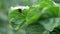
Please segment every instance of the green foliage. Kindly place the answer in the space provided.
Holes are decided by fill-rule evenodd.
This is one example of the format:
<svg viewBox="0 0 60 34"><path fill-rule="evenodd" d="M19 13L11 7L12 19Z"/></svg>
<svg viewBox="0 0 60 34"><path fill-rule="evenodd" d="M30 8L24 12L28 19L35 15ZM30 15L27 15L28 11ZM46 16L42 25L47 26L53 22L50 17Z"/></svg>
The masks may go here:
<svg viewBox="0 0 60 34"><path fill-rule="evenodd" d="M18 31L21 32L21 29L25 31L25 34L50 34L50 32L54 30L54 28L58 27L59 25L60 27L60 13L59 9L60 11L59 6L55 5L53 1L51 0L45 0L47 1L43 0L37 0L36 2L36 6L38 3L39 6L38 7L28 6L31 8L22 10L22 13L19 12L18 9L10 11L9 12L9 22L14 31L17 31L13 33L17 34ZM58 32L57 34L59 34ZM23 32L22 31L22 33L23 33ZM19 34L19 33L18 32L18 34Z"/></svg>

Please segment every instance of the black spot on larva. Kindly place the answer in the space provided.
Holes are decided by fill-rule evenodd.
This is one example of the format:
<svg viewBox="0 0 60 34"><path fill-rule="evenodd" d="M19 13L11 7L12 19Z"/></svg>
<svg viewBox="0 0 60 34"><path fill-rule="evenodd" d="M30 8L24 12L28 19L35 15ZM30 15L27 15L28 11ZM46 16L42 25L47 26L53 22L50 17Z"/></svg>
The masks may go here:
<svg viewBox="0 0 60 34"><path fill-rule="evenodd" d="M19 8L18 11L20 13L22 13L22 9Z"/></svg>

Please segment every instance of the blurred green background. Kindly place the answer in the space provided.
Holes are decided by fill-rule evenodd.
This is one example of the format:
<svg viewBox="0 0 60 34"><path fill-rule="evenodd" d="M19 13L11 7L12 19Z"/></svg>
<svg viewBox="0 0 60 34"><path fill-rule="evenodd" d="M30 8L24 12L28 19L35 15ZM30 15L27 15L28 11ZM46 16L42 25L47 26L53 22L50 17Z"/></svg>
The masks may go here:
<svg viewBox="0 0 60 34"><path fill-rule="evenodd" d="M28 0L28 2L25 1L27 0L0 0L0 34L11 34L12 32L13 31L9 30L9 26L7 25L9 25L8 12L11 6L19 6L22 5L20 6L24 5L27 6L25 5L31 6L29 5L35 4L33 3L37 0ZM55 1L56 3L60 3L60 0L52 0Z"/></svg>

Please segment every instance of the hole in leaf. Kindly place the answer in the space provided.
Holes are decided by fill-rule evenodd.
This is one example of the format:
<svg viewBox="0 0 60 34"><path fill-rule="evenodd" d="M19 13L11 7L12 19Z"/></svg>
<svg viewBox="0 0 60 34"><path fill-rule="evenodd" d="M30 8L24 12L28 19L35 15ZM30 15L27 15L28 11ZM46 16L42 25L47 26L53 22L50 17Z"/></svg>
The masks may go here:
<svg viewBox="0 0 60 34"><path fill-rule="evenodd" d="M20 13L22 13L22 9L19 8L18 11Z"/></svg>

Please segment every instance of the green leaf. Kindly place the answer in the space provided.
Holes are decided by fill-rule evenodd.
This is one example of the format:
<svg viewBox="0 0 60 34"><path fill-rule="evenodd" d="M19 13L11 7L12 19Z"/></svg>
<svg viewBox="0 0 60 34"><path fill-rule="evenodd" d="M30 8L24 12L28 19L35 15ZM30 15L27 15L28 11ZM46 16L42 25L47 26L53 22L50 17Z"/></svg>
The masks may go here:
<svg viewBox="0 0 60 34"><path fill-rule="evenodd" d="M59 7L48 7L45 11L41 16L41 19L52 18L59 17L59 13L60 15L59 11ZM42 9L42 11L43 11L43 10Z"/></svg>
<svg viewBox="0 0 60 34"><path fill-rule="evenodd" d="M14 28L18 27L18 28L22 26L19 26L24 24L28 25L31 24L35 22L37 22L40 17L41 13L40 15L40 10L38 8L32 7L30 9L26 10L22 10L22 13L19 13L18 10L14 10L10 12L9 11L9 15L10 23L13 23L11 24ZM34 20L34 21L33 22L33 20ZM14 25L13 26L13 24L14 24ZM17 27L17 25L18 25L18 26Z"/></svg>
<svg viewBox="0 0 60 34"><path fill-rule="evenodd" d="M35 7L30 7L28 14L27 12L26 21L27 26L28 25L38 21L40 17L41 13L39 12L41 12L39 8Z"/></svg>
<svg viewBox="0 0 60 34"><path fill-rule="evenodd" d="M59 26L60 22L60 18L48 18L50 19L42 20L40 21L40 25L41 23L45 28L47 30L52 31L54 28Z"/></svg>
<svg viewBox="0 0 60 34"><path fill-rule="evenodd" d="M41 20L40 18L41 22L40 22L47 30L52 31L56 26L57 28L60 23L60 20L58 19L60 19L58 15L60 14L58 14L59 12L59 7L47 7L49 8L45 10L45 11L41 16Z"/></svg>
<svg viewBox="0 0 60 34"><path fill-rule="evenodd" d="M18 28L22 26L22 24L24 24L26 17L27 16L23 13L21 13L17 10L12 10L14 11L9 12L9 19L11 24L14 29L20 29ZM22 12L24 12L23 10Z"/></svg>
<svg viewBox="0 0 60 34"><path fill-rule="evenodd" d="M35 23L36 24L32 24L28 26L25 28L24 28L26 32L26 34L46 34L50 31L47 32L47 30L45 30L43 26L41 24Z"/></svg>

